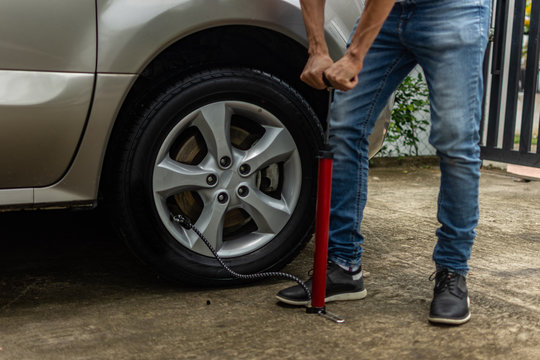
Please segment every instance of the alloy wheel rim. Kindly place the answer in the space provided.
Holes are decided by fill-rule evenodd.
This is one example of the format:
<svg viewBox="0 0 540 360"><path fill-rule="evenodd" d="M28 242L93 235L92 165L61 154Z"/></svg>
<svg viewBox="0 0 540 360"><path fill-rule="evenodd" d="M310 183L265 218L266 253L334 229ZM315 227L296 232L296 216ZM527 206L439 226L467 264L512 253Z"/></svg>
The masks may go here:
<svg viewBox="0 0 540 360"><path fill-rule="evenodd" d="M230 258L245 255L263 247L281 232L291 217L297 204L301 188L302 171L299 153L293 138L286 126L273 114L257 105L241 101L218 101L200 107L178 121L162 143L154 165L152 188L156 209L163 224L174 239L180 244L201 255L211 256L211 253L194 232L188 231L171 221L171 215L181 213L189 218L209 240L221 257Z"/></svg>

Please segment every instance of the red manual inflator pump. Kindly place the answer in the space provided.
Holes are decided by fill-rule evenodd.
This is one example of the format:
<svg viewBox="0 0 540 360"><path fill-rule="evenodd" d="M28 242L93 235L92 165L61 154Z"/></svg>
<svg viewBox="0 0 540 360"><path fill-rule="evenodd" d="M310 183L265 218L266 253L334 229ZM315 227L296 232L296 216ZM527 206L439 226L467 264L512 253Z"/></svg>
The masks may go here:
<svg viewBox="0 0 540 360"><path fill-rule="evenodd" d="M307 309L307 313L315 313L326 317L331 320L341 323L345 321L341 317L326 311L325 304L326 276L327 269L329 224L332 174L333 155L328 146L330 115L330 109L334 94L334 91L326 78L322 77L328 87L329 93L328 115L326 123L326 127L324 147L319 151L318 158L318 177L317 196L316 215L315 238L315 248L312 287L311 305Z"/></svg>

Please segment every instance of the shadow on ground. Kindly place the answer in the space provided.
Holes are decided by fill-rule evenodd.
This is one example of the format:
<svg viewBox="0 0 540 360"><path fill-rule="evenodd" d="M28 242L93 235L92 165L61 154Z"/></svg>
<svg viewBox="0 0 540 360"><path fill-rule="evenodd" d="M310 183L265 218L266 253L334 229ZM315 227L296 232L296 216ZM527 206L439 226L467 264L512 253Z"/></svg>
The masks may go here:
<svg viewBox="0 0 540 360"><path fill-rule="evenodd" d="M127 248L115 235L114 231L104 215L98 209L89 211L25 211L9 213L0 213L0 226L2 233L0 244L0 309L6 310L47 303L70 302L85 302L110 296L127 296L132 293L160 291L178 291L172 285L160 279L136 260Z"/></svg>

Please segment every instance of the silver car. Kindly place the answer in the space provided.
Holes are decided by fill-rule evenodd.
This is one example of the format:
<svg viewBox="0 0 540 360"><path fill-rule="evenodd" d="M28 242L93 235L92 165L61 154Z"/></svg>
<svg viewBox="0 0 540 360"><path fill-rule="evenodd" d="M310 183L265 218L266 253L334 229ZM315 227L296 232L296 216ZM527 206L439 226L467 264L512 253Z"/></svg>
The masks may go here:
<svg viewBox="0 0 540 360"><path fill-rule="evenodd" d="M292 260L312 236L316 183L316 154L322 142L327 108L327 92L313 90L300 82L299 75L307 58L306 38L298 0L54 0L3 0L0 6L0 210L106 206L116 229L139 258L167 277L188 282L212 284L234 281L219 265L196 235L170 220L176 213L188 217L211 241L228 265L241 273L279 269ZM363 1L328 1L326 16L327 37L332 55L337 58L344 53L347 37L361 11ZM380 147L389 112L387 108L372 136L372 153Z"/></svg>

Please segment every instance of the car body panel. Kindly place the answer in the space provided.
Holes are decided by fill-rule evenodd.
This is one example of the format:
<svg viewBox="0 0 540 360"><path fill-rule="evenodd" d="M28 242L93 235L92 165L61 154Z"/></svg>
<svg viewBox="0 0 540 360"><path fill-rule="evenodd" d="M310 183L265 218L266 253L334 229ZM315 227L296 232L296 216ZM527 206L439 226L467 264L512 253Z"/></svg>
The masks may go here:
<svg viewBox="0 0 540 360"><path fill-rule="evenodd" d="M34 200L35 204L70 203L75 202L82 205L96 202L102 165L110 133L117 115L128 90L136 79L136 75L98 74L96 81L96 89L92 109L85 132L74 161L65 175L59 182L47 187L34 188Z"/></svg>
<svg viewBox="0 0 540 360"><path fill-rule="evenodd" d="M7 208L34 207L52 207L57 206L70 207L91 206L95 205L103 159L108 139L117 114L120 109L123 99L128 90L136 79L136 75L99 74L96 80L96 94L93 100L93 104L91 113L75 158L64 176L57 182L49 186L23 189L10 189L0 190L0 205Z"/></svg>
<svg viewBox="0 0 540 360"><path fill-rule="evenodd" d="M87 72L91 73L95 72L96 37L95 0L49 0L45 1L31 0L1 0L0 5L0 69L5 70L61 71L74 72Z"/></svg>
<svg viewBox="0 0 540 360"><path fill-rule="evenodd" d="M1 205L0 209L4 208L5 209L15 208L15 209L33 204L34 200L33 196L34 192L33 188L28 188L26 189L12 189L0 190L0 205Z"/></svg>
<svg viewBox="0 0 540 360"><path fill-rule="evenodd" d="M66 171L73 158L87 118L90 107L96 66L96 28L94 0L62 0L46 1L24 0L3 0L0 4L0 128L0 167L2 171L0 178L0 188L17 188L49 185L59 180ZM11 201L27 191L17 191ZM25 195L21 198L26 202L30 198Z"/></svg>
<svg viewBox="0 0 540 360"><path fill-rule="evenodd" d="M2 172L0 179L0 188L14 188L50 185L62 176L72 159L85 123L91 100L94 78L94 74L21 71L0 71L0 139L0 168Z"/></svg>

